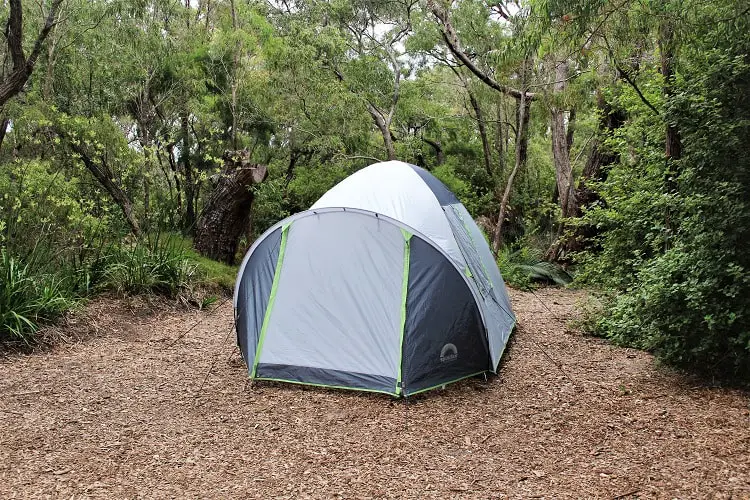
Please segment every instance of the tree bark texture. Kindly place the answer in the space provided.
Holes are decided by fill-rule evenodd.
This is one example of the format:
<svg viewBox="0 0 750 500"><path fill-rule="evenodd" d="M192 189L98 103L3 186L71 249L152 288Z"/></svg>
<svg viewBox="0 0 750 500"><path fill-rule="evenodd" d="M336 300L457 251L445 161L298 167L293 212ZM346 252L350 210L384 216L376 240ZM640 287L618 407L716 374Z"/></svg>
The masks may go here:
<svg viewBox="0 0 750 500"><path fill-rule="evenodd" d="M522 92L518 101L518 108L516 134L516 150L514 166L506 183L502 198L496 226L494 232L492 244L493 255L497 256L502 243L502 231L507 209L514 180L520 169L525 165L527 156L528 144L528 134L527 134L529 119L531 102L526 99L526 93ZM524 85L527 64L525 60L522 72L524 76Z"/></svg>
<svg viewBox="0 0 750 500"><path fill-rule="evenodd" d="M10 12L6 27L6 35L7 45L13 64L11 72L0 81L0 107L22 90L29 77L32 73L45 40L55 24L62 0L53 0L46 18L44 26L37 36L31 54L26 58L23 47L23 16L21 0L9 0Z"/></svg>
<svg viewBox="0 0 750 500"><path fill-rule="evenodd" d="M380 132L383 138L385 148L388 160L396 160L395 148L392 134L390 128L390 118L370 103L368 103L368 110Z"/></svg>
<svg viewBox="0 0 750 500"><path fill-rule="evenodd" d="M483 161L486 172L491 177L493 176L492 165L492 157L484 117L480 106L473 92L467 89L471 104L477 121L477 125L483 149Z"/></svg>
<svg viewBox="0 0 750 500"><path fill-rule="evenodd" d="M583 170L575 195L577 204L575 217L581 217L583 209L592 207L601 200L599 195L591 186L591 182L600 182L606 180L606 172L604 168L619 161L619 155L609 150L604 143L604 140L625 123L626 116L622 111L616 110L606 101L601 93L597 92L597 106L600 118L598 124L597 136L592 139L591 150ZM575 226L575 231L569 238L552 245L545 258L549 260L564 261L571 252L582 251L594 238L598 234L598 230L595 226L579 224Z"/></svg>
<svg viewBox="0 0 750 500"><path fill-rule="evenodd" d="M498 155L498 174L501 178L504 175L505 163L506 135L503 131L503 124L504 118L502 96L498 96L498 101L496 107L495 139L495 149Z"/></svg>
<svg viewBox="0 0 750 500"><path fill-rule="evenodd" d="M564 218L574 217L577 213L572 168L570 161L568 132L565 121L566 110L556 104L552 107L551 115L552 150L556 173L556 180L561 211ZM555 74L556 82L553 87L553 92L558 95L565 91L567 84L568 62L557 62ZM572 143L572 136L569 141Z"/></svg>
<svg viewBox="0 0 750 500"><path fill-rule="evenodd" d="M192 166L190 159L190 142L189 115L187 111L180 112L181 132L181 142L180 155L179 159L183 169L184 179L185 206L186 208L184 222L185 231L189 234L193 230L196 218L195 203L195 185Z"/></svg>
<svg viewBox="0 0 750 500"><path fill-rule="evenodd" d="M225 152L224 167L213 191L208 199L197 223L194 238L194 247L202 255L229 264L233 264L241 235L247 230L250 220L253 198L253 194L250 187L263 181L267 175L267 166L250 163L250 156L247 150Z"/></svg>

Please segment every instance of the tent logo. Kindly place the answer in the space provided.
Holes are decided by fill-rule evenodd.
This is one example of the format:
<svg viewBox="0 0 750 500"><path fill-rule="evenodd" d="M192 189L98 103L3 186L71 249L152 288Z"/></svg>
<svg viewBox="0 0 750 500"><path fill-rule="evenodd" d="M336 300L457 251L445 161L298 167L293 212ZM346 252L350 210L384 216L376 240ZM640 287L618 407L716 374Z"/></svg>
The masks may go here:
<svg viewBox="0 0 750 500"><path fill-rule="evenodd" d="M448 363L456 361L458 357L458 351L455 345L451 343L446 343L442 348L440 354L440 359L441 363Z"/></svg>

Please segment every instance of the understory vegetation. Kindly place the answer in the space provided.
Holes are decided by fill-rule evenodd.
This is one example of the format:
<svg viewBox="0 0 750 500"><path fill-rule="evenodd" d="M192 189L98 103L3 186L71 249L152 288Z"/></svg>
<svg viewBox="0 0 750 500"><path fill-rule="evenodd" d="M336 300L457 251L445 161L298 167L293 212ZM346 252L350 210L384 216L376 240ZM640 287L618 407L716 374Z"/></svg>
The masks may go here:
<svg viewBox="0 0 750 500"><path fill-rule="evenodd" d="M12 256L4 247L0 252L0 341L29 344L40 325L53 320L95 294L106 291L118 294L159 294L201 307L212 302L216 294L229 292L233 284L236 268L209 260L196 254L181 236L156 234L151 237L107 243L101 241L99 249L80 249L79 253L61 252L54 254L49 248L35 247L23 257Z"/></svg>
<svg viewBox="0 0 750 500"><path fill-rule="evenodd" d="M585 287L597 297L585 328L618 343L652 351L664 362L699 373L744 379L750 373L750 198L750 10L740 0L612 2L605 0L458 0L237 2L220 0L179 3L160 1L12 0L0 7L6 25L0 89L0 341L33 342L36 329L98 293L159 294L202 305L220 290L231 291L238 261L256 238L276 222L311 205L338 181L374 162L397 159L426 168L456 193L485 233L507 283L522 290L542 285Z"/></svg>

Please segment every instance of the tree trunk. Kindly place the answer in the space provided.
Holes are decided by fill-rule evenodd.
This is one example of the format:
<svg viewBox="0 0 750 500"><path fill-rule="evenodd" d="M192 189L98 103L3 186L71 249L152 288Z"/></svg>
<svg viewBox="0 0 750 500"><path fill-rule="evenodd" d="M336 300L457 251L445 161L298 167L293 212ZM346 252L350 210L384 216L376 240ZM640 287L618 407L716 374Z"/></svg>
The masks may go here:
<svg viewBox="0 0 750 500"><path fill-rule="evenodd" d="M615 130L624 124L626 118L623 112L613 109L610 104L606 102L601 92L597 91L596 102L600 117L598 124L597 136L592 139L591 150L583 170L575 195L577 203L575 216L580 217L582 213L582 209L592 207L601 200L598 194L590 185L591 182L600 182L606 180L606 171L602 169L619 161L619 155L608 150L603 142L605 138L612 135ZM545 257L549 260L562 261L571 252L584 250L598 233L598 229L594 226L577 224L573 235L569 238L552 246Z"/></svg>
<svg viewBox="0 0 750 500"><path fill-rule="evenodd" d="M575 189L568 145L568 135L565 122L565 110L556 104L551 111L552 150L556 173L556 180L560 205L563 218L575 217L576 213ZM568 61L556 64L555 78L556 82L553 87L554 93L558 95L564 92L567 85L565 81L568 73Z"/></svg>
<svg viewBox="0 0 750 500"><path fill-rule="evenodd" d="M70 146L73 151L78 154L86 167L108 193L116 204L120 207L132 233L136 236L141 236L141 229L135 216L133 204L127 195L114 178L114 174L104 159L97 162L90 156L80 143L70 141Z"/></svg>
<svg viewBox="0 0 750 500"><path fill-rule="evenodd" d="M663 95L667 101L673 94L673 63L675 47L674 32L670 24L665 21L660 28L659 46L661 55L661 71L663 79ZM666 136L665 152L667 159L680 159L682 150L679 132L676 126L667 123Z"/></svg>
<svg viewBox="0 0 750 500"><path fill-rule="evenodd" d="M52 36L48 44L46 69L42 89L42 96L45 101L50 101L52 95L54 80L54 74L56 59L56 49L58 41L54 36ZM50 33L54 35L54 26Z"/></svg>
<svg viewBox="0 0 750 500"><path fill-rule="evenodd" d="M528 144L528 136L527 132L529 120L531 102L526 99L526 93L522 90L518 103L515 163L507 181L502 198L496 226L493 237L492 246L493 253L496 257L502 244L502 231L508 204L514 180L518 172L526 163ZM522 72L525 86L526 65L526 61L524 61Z"/></svg>
<svg viewBox="0 0 750 500"><path fill-rule="evenodd" d="M390 124L385 115L381 111L368 102L368 110L371 115L383 138L388 160L396 160L395 148L392 134L390 128Z"/></svg>
<svg viewBox="0 0 750 500"><path fill-rule="evenodd" d="M504 156L505 148L505 135L503 132L503 124L504 116L502 103L504 99L500 96L498 96L496 111L495 143L495 149L498 155L498 174L501 179L503 175L505 166L504 164L505 160Z"/></svg>
<svg viewBox="0 0 750 500"><path fill-rule="evenodd" d="M232 265L234 261L240 237L248 228L252 208L253 194L249 187L263 181L267 175L267 167L263 165L251 164L247 149L224 153L224 168L203 210L196 226L194 241L194 247L201 255Z"/></svg>
<svg viewBox="0 0 750 500"><path fill-rule="evenodd" d="M166 148L168 157L168 160L175 184L176 198L176 205L178 214L182 217L182 209L183 205L182 200L182 189L180 181L177 162L175 158L174 149L175 143L169 143Z"/></svg>
<svg viewBox="0 0 750 500"><path fill-rule="evenodd" d="M470 102L474 111L477 122L479 134L482 142L484 166L487 173L491 178L493 177L492 164L492 157L484 117L480 106L474 94L467 87L467 91L470 99Z"/></svg>
<svg viewBox="0 0 750 500"><path fill-rule="evenodd" d="M23 46L23 12L21 0L9 0L10 12L5 31L5 35L7 42L7 48L13 63L13 68L10 74L0 82L0 107L22 90L26 82L33 71L45 40L56 23L57 17L62 0L53 0L46 18L44 26L37 36L31 53L27 58L24 53Z"/></svg>
<svg viewBox="0 0 750 500"><path fill-rule="evenodd" d="M143 168L141 179L142 183L144 208L143 215L143 228L147 233L150 229L150 175L153 168L153 158L151 129L153 121L153 116L150 109L146 108L149 104L148 95L148 84L140 97L134 104L132 111L137 123L137 133L140 144L143 150L144 159Z"/></svg>
<svg viewBox="0 0 750 500"><path fill-rule="evenodd" d="M190 143L189 116L187 111L180 112L182 143L180 150L180 163L182 164L185 181L184 185L186 210L184 222L185 231L189 234L193 230L196 218L195 207L195 184L193 178L193 172L190 160Z"/></svg>
<svg viewBox="0 0 750 500"><path fill-rule="evenodd" d="M663 21L660 27L659 39L658 41L660 52L661 71L663 80L663 86L662 91L665 102L669 101L673 94L673 61L675 54L675 48L674 31L669 21ZM681 140L678 128L667 120L665 142L665 170L664 177L665 191L671 195L678 191L677 180L679 173L675 167L674 160L679 160L682 152ZM665 251L671 247L671 235L677 230L671 208L668 204L665 208Z"/></svg>
<svg viewBox="0 0 750 500"><path fill-rule="evenodd" d="M3 118L1 123L0 121L0 149L1 149L4 142L5 137L7 133L8 127L10 123L10 119L8 118Z"/></svg>
<svg viewBox="0 0 750 500"><path fill-rule="evenodd" d="M442 149L442 145L440 141L435 141L426 138L422 138L422 141L429 145L434 149L436 156L436 163L438 166L444 164L445 158L444 150Z"/></svg>

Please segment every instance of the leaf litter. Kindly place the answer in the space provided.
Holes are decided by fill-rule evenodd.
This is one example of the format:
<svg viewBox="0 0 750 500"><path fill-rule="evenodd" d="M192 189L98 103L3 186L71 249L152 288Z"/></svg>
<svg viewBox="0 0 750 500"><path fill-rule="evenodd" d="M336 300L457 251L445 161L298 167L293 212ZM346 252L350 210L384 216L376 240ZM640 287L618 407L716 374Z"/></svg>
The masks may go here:
<svg viewBox="0 0 750 500"><path fill-rule="evenodd" d="M35 354L5 353L0 362L0 498L473 498L580 497L619 498L687 497L750 498L750 397L741 391L704 385L657 366L650 355L577 333L559 321L574 318L582 292L549 288L533 294L510 290L519 323L497 376L470 380L403 401L383 396L272 383L248 384L246 371L233 342L231 304L212 314L159 304L144 314L141 306L111 298L99 299L57 329L56 337L66 340ZM197 320L202 323L181 337Z"/></svg>

